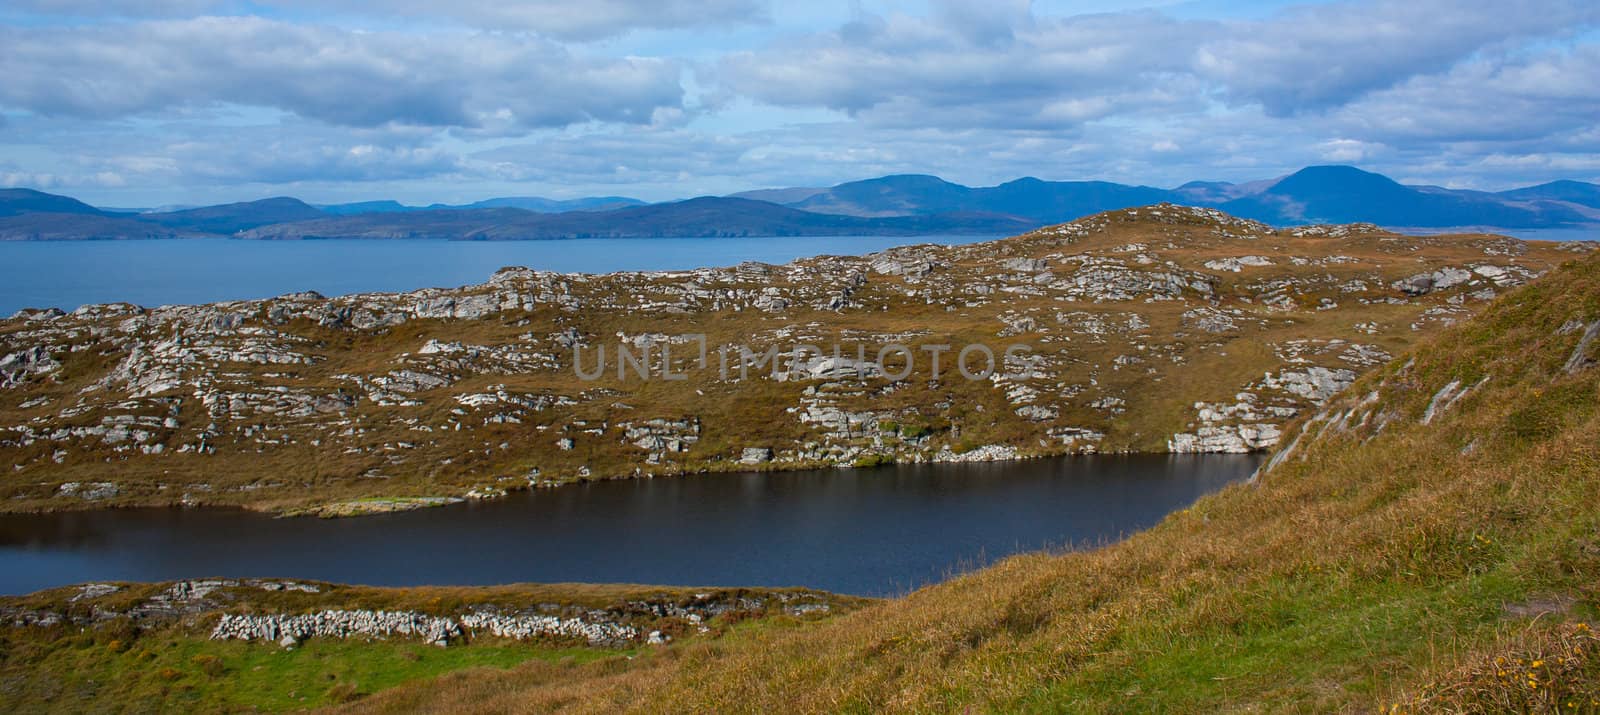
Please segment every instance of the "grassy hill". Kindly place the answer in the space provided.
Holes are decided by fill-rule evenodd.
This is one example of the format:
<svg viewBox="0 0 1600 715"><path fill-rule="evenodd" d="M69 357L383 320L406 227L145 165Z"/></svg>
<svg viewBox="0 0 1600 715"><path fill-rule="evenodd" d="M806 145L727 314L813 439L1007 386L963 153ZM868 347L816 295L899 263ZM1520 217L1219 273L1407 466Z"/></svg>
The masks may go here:
<svg viewBox="0 0 1600 715"><path fill-rule="evenodd" d="M125 305L89 306L68 314L28 310L0 323L0 457L13 465L0 479L0 513L130 505L233 504L268 510L343 513L458 498L493 498L509 491L584 480L719 471L1015 458L1087 452L1241 452L1269 448L1292 417L1315 410L1338 389L1443 326L1472 316L1495 296L1592 247L1485 236L1401 236L1368 225L1275 229L1208 210L1164 205L1105 214L1003 240L959 246L908 246L869 256L823 256L781 265L589 276L504 268L482 286L331 298L304 293L263 300L146 309ZM898 341L920 355L905 376L830 369L832 349L870 361ZM996 362L994 379L967 380L956 373L957 351L976 344L998 357L1017 344L1028 346L1029 361ZM681 380L645 379L618 369L623 348L659 370L669 351ZM608 370L594 381L576 374L580 347L588 371L605 348ZM744 375L735 364L744 348L774 358ZM937 375L927 350L948 345Z"/></svg>
<svg viewBox="0 0 1600 715"><path fill-rule="evenodd" d="M1255 482L1230 488L1122 543L1082 553L1029 555L826 622L797 629L749 628L723 638L645 654L624 664L466 672L385 692L350 706L353 711L516 712L761 712L992 711L1143 712L1288 711L1593 712L1600 708L1600 643L1590 628L1600 594L1600 462L1594 450L1600 427L1600 259L1587 257L1497 301L1477 317L1427 338L1383 368L1367 374L1318 413L1291 426L1286 445Z"/></svg>

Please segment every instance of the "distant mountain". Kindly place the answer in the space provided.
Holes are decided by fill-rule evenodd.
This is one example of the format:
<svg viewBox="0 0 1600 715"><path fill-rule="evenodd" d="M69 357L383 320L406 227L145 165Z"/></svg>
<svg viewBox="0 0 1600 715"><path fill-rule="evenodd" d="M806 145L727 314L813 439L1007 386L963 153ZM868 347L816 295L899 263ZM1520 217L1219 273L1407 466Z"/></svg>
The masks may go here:
<svg viewBox="0 0 1600 715"><path fill-rule="evenodd" d="M1279 181L1282 177L1239 184L1226 182L1206 181L1191 181L1171 191L1181 198L1179 203L1208 206L1219 205L1228 201L1257 194Z"/></svg>
<svg viewBox="0 0 1600 715"><path fill-rule="evenodd" d="M327 214L297 199L288 197L278 197L267 199L162 213L140 214L137 219L177 229L225 235L272 224L309 220L326 217Z"/></svg>
<svg viewBox="0 0 1600 715"><path fill-rule="evenodd" d="M213 234L149 223L130 217L76 213L23 213L9 216L0 216L0 241L47 240L126 240L216 237Z"/></svg>
<svg viewBox="0 0 1600 715"><path fill-rule="evenodd" d="M495 198L464 205L454 205L434 204L430 209L516 208L541 213L561 213L575 211L602 211L633 206L646 205L644 201L628 197L606 196L608 197L589 197L566 200L558 200L539 197L511 197Z"/></svg>
<svg viewBox="0 0 1600 715"><path fill-rule="evenodd" d="M841 184L789 205L793 208L822 213L869 217L898 216L941 213L952 211L970 210L973 189L929 175L896 175Z"/></svg>
<svg viewBox="0 0 1600 715"><path fill-rule="evenodd" d="M1498 196L1516 200L1541 200L1562 201L1592 208L1600 209L1600 185L1570 180L1563 180L1499 193Z"/></svg>
<svg viewBox="0 0 1600 715"><path fill-rule="evenodd" d="M1520 228L1560 225L1586 221L1585 215L1553 202L1512 203L1484 194L1405 186L1384 176L1346 166L1317 166L1305 168L1275 183L1261 193L1223 203L1220 208L1236 215L1277 224L1367 222L1387 226L1414 227L1485 226Z"/></svg>
<svg viewBox="0 0 1600 715"><path fill-rule="evenodd" d="M880 217L960 212L991 213L1021 217L1040 224L1059 223L1097 212L1177 200L1173 192L1155 188L1100 182L1052 182L1029 177L992 187L972 188L927 175L899 175L842 184L789 205L794 208L825 213Z"/></svg>
<svg viewBox="0 0 1600 715"><path fill-rule="evenodd" d="M101 216L110 214L73 198L22 188L0 189L0 217L32 213L51 213Z"/></svg>
<svg viewBox="0 0 1600 715"><path fill-rule="evenodd" d="M980 214L951 214L874 218L812 213L761 201L724 197L703 197L684 201L594 212L541 213L511 208L443 209L397 214L368 214L266 226L240 234L244 238L284 240L341 238L346 239L393 239L516 240L523 239L791 236L816 235L921 235L937 233L1002 234L1022 232L1034 227L1034 223L1012 217Z"/></svg>
<svg viewBox="0 0 1600 715"><path fill-rule="evenodd" d="M330 215L343 216L377 213L396 213L441 210L460 210L494 208L513 208L542 213L560 213L572 211L599 211L643 205L647 202L628 197L608 196L561 200L538 197L509 197L493 198L468 204L457 205L438 203L427 206L408 206L392 200L383 200L318 206L317 208Z"/></svg>
<svg viewBox="0 0 1600 715"><path fill-rule="evenodd" d="M559 200L536 197L503 197L462 205L407 206L392 200L313 206L289 197L180 210L133 214L97 209L74 199L27 189L0 190L0 240L54 240L170 237L331 238L411 238L490 240L602 237L980 234L1015 233L1104 211L1167 202L1216 208L1275 225L1365 222L1400 228L1478 227L1485 230L1600 226L1600 185L1575 181L1559 181L1496 193L1400 184L1388 177L1347 166L1312 166L1279 178L1240 183L1195 181L1170 189L1095 181L1049 181L1028 177L989 187L969 187L929 175L893 175L821 188L779 188L656 204L615 196Z"/></svg>
<svg viewBox="0 0 1600 715"><path fill-rule="evenodd" d="M829 189L814 187L795 187L789 188L765 189L746 191L728 195L732 198L741 198L776 203L782 205L792 205L824 192Z"/></svg>
<svg viewBox="0 0 1600 715"><path fill-rule="evenodd" d="M974 189L977 204L972 209L1024 216L1046 223L1058 223L1099 212L1174 200L1172 192L1144 186L1131 186L1097 181L1065 182L1044 181L1030 177L1010 182L988 189Z"/></svg>
<svg viewBox="0 0 1600 715"><path fill-rule="evenodd" d="M1571 180L1495 194L1403 185L1381 175L1346 166L1316 166L1277 179L1240 183L1195 181L1170 189L1092 181L1060 182L1026 178L991 187L972 188L927 175L899 175L842 184L784 205L810 211L859 216L885 217L955 212L979 212L1017 216L1045 224L1062 222L1101 211L1165 202L1214 207L1276 225L1364 222L1400 227L1474 226L1520 228L1564 226L1600 220L1600 195L1600 187Z"/></svg>
<svg viewBox="0 0 1600 715"><path fill-rule="evenodd" d="M327 214L339 216L348 215L357 215L369 213L380 213L403 212L425 210L420 207L407 206L392 200L371 201L326 205L317 205L316 208Z"/></svg>

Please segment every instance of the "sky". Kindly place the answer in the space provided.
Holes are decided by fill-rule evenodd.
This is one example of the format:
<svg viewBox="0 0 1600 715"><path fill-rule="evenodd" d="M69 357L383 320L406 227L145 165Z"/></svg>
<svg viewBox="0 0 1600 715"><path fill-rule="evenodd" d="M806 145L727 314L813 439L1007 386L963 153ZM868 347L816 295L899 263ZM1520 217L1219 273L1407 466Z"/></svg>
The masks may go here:
<svg viewBox="0 0 1600 715"><path fill-rule="evenodd" d="M1337 2L1057 0L579 0L6 0L0 7L0 185L37 188L112 207L188 205L292 195L316 203L393 199L412 204L471 201L496 196L630 196L653 201L762 188L827 185L888 174L925 172L970 185L992 185L1024 176L1174 186L1190 180L1260 181L1312 164L1351 164L1411 183L1494 190L1565 178L1600 182L1600 3L1593 0L1386 0Z"/></svg>

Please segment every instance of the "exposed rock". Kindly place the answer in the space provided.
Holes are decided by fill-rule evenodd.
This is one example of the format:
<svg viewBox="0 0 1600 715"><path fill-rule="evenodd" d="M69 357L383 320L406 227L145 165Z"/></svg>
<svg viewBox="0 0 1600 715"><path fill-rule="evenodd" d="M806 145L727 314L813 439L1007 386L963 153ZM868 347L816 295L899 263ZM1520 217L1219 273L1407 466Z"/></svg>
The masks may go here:
<svg viewBox="0 0 1600 715"><path fill-rule="evenodd" d="M1472 272L1457 268L1448 267L1429 273L1418 274L1394 283L1394 288L1407 294L1416 296L1425 295L1434 291L1443 290L1463 284L1471 280L1473 276Z"/></svg>
<svg viewBox="0 0 1600 715"><path fill-rule="evenodd" d="M1215 308L1203 307L1184 312L1182 316L1184 325L1193 327L1209 333L1220 334L1235 332L1239 329L1236 319L1237 310L1232 313Z"/></svg>
<svg viewBox="0 0 1600 715"><path fill-rule="evenodd" d="M1173 434L1168 443L1169 451L1177 453L1247 453L1264 449L1275 445L1281 436L1280 427L1270 424L1245 424L1241 425L1213 426L1202 427L1194 433Z"/></svg>
<svg viewBox="0 0 1600 715"><path fill-rule="evenodd" d="M1057 410L1049 407L1034 405L1028 405L1014 409L1015 414L1031 421L1040 422L1055 419L1059 414Z"/></svg>
<svg viewBox="0 0 1600 715"><path fill-rule="evenodd" d="M1356 375L1353 371L1346 369L1332 369L1316 366L1300 369L1283 371L1276 375L1267 375L1264 381L1264 386L1282 390L1308 399L1320 405L1355 381Z"/></svg>
<svg viewBox="0 0 1600 715"><path fill-rule="evenodd" d="M930 460L936 462L955 463L1007 461L1020 459L1022 455L1013 447L1009 445L986 445L961 453L956 453L947 447L935 455Z"/></svg>
<svg viewBox="0 0 1600 715"><path fill-rule="evenodd" d="M443 646L463 635L460 624L452 619L411 612L325 610L317 613L301 615L223 615L211 633L212 640L259 640L278 643L287 638L297 642L313 637L342 639L354 637L385 638L395 636L418 636L426 643Z"/></svg>
<svg viewBox="0 0 1600 715"><path fill-rule="evenodd" d="M77 602L82 600L99 598L120 591L122 587L114 584L84 584L80 589L78 594L70 598L68 602Z"/></svg>
<svg viewBox="0 0 1600 715"><path fill-rule="evenodd" d="M1272 266L1271 260L1263 256L1244 256L1236 258L1230 258L1208 261L1203 265L1212 270L1240 273L1244 267Z"/></svg>
<svg viewBox="0 0 1600 715"><path fill-rule="evenodd" d="M57 495L64 497L76 497L88 501L93 501L114 498L121 492L116 483L108 482L94 482L90 483L68 482L58 486Z"/></svg>
<svg viewBox="0 0 1600 715"><path fill-rule="evenodd" d="M0 389L16 387L32 376L47 374L60 369L60 363L53 359L49 351L41 345L12 353L0 359Z"/></svg>
<svg viewBox="0 0 1600 715"><path fill-rule="evenodd" d="M1595 321L1588 325L1573 352L1564 366L1564 370L1569 374L1576 374L1593 362L1588 355L1589 348L1595 339L1600 336L1600 321Z"/></svg>
<svg viewBox="0 0 1600 715"><path fill-rule="evenodd" d="M1010 258L1001 263L1001 267L1007 270L1030 273L1035 273L1044 271L1049 268L1049 262L1043 259L1027 258Z"/></svg>

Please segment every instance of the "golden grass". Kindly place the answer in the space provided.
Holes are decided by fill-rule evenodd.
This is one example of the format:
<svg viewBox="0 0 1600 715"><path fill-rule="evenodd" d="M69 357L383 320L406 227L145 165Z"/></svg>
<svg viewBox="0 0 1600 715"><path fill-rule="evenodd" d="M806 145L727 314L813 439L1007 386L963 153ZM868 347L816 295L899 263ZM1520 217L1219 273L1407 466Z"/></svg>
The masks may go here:
<svg viewBox="0 0 1600 715"><path fill-rule="evenodd" d="M1588 627L1600 601L1600 417L1600 367L1569 375L1562 369L1579 337L1556 330L1568 320L1600 321L1600 259L1573 265L1497 303L1480 318L1425 341L1408 357L1363 379L1316 420L1307 420L1298 452L1256 483L1234 486L1121 543L1082 553L1025 555L835 620L797 629L752 629L619 663L595 664L556 675L539 668L493 673L464 673L384 692L350 706L353 712L1052 712L1375 711L1380 710L1585 712L1597 706L1579 701L1600 689ZM1472 383L1487 374L1489 381L1427 427L1418 420L1435 392L1451 378ZM1522 660L1517 678L1498 678L1499 659ZM1523 671L1538 671L1550 690L1534 696Z"/></svg>

